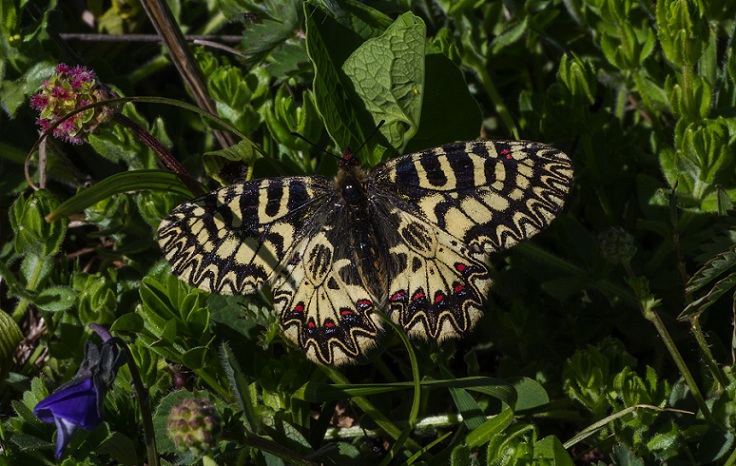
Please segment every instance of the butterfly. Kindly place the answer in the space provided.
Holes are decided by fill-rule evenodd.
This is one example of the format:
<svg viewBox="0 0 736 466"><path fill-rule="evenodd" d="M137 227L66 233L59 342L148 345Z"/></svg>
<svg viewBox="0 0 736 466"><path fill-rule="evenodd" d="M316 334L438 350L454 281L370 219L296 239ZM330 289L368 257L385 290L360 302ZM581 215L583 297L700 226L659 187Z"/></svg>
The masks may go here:
<svg viewBox="0 0 736 466"><path fill-rule="evenodd" d="M452 143L399 157L365 170L350 150L341 158L335 178L321 176L298 176L257 179L224 187L178 206L160 223L158 242L175 275L199 289L226 295L248 295L270 285L283 333L315 362L334 366L361 361L374 348L383 332L382 312L411 336L440 341L459 337L473 328L482 315L491 282L486 264L490 253L502 251L534 235L550 224L563 206L573 173L571 161L563 152L541 143L521 141L477 141Z"/></svg>

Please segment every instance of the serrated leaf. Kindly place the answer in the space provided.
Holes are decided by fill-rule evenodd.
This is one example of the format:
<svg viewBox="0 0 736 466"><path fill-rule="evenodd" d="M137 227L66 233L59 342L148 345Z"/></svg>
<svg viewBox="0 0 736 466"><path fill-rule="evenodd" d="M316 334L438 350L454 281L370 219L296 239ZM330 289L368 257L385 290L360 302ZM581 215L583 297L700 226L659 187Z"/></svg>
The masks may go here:
<svg viewBox="0 0 736 466"><path fill-rule="evenodd" d="M302 0L266 0L260 13L262 18L257 21L247 24L243 33L242 42L250 63L260 61L272 51L294 37L301 24Z"/></svg>
<svg viewBox="0 0 736 466"><path fill-rule="evenodd" d="M721 296L736 286L736 272L716 282L706 295L690 303L682 312L678 317L678 320L685 320L701 314L709 307L714 304Z"/></svg>

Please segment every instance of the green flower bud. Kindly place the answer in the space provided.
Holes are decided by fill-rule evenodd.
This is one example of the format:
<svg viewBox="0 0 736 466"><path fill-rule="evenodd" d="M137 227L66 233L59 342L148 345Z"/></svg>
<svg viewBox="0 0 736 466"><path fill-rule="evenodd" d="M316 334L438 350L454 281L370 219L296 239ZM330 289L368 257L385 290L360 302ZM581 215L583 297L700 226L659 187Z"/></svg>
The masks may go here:
<svg viewBox="0 0 736 466"><path fill-rule="evenodd" d="M214 406L208 401L191 398L187 398L177 405L171 408L167 421L167 434L173 441L177 448L190 450L195 455L207 453L215 447L220 429L220 418Z"/></svg>
<svg viewBox="0 0 736 466"><path fill-rule="evenodd" d="M699 167L698 179L707 183L717 182L720 175L727 172L733 164L728 145L729 133L726 123L720 119L716 120L708 120L706 124L698 123L692 124L686 128L682 136L675 141L677 149L689 160L695 162L695 166Z"/></svg>
<svg viewBox="0 0 736 466"><path fill-rule="evenodd" d="M60 124L54 128L53 135L72 144L81 144L88 134L95 133L99 126L110 121L113 115L113 108L106 106L98 106L68 117L67 115L79 108L114 97L114 93L107 91L105 87L100 84L94 72L79 66L73 68L63 64L58 64L54 74L48 79L43 81L42 86L37 93L31 97L30 106L40 113L37 123L42 131L47 131L52 125L61 120Z"/></svg>
<svg viewBox="0 0 736 466"><path fill-rule="evenodd" d="M702 55L708 41L708 22L704 16L701 3L693 0L662 0L657 2L656 9L656 17L659 28L658 35L663 50L668 59L678 65L691 67L695 65Z"/></svg>
<svg viewBox="0 0 736 466"><path fill-rule="evenodd" d="M599 246L601 254L607 261L616 264L628 264L636 252L633 237L622 228L618 227L614 227L599 235Z"/></svg>
<svg viewBox="0 0 736 466"><path fill-rule="evenodd" d="M671 75L666 78L665 85L665 91L668 98L673 115L679 118L684 118L690 121L698 121L707 117L710 112L712 88L704 78L699 76L693 76L690 82L689 88L685 88L681 83L681 77L675 78Z"/></svg>
<svg viewBox="0 0 736 466"><path fill-rule="evenodd" d="M59 205L59 201L47 190L38 190L28 196L22 195L12 204L10 211L10 220L11 226L15 233L14 246L17 252L22 255L31 254L42 256L49 256L58 252L66 232L68 221L65 217L51 223L46 222L45 217Z"/></svg>
<svg viewBox="0 0 736 466"><path fill-rule="evenodd" d="M581 59L573 54L571 59L568 55L563 55L557 76L557 80L561 87L572 101L572 105L589 105L594 102L597 89L597 81L595 71L589 61Z"/></svg>

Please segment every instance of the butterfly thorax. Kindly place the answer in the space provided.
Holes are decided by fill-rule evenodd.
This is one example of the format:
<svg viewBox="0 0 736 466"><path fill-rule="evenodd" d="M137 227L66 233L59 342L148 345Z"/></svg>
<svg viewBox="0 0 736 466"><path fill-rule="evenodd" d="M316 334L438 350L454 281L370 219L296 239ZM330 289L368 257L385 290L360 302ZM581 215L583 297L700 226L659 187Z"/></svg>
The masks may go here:
<svg viewBox="0 0 736 466"><path fill-rule="evenodd" d="M362 284L377 297L384 293L384 278L379 271L385 270L385 257L379 252L383 246L378 243L378 237L367 185L368 175L353 156L349 154L344 156L334 181L336 190L340 196L340 205L346 212L345 218L348 223L349 238L343 239L351 244L352 260L356 264Z"/></svg>

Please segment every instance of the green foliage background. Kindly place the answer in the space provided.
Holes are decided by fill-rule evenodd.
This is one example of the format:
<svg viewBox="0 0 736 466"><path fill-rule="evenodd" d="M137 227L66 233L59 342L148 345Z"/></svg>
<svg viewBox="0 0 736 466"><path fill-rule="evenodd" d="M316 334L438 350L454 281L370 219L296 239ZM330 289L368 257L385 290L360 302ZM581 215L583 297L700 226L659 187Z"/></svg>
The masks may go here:
<svg viewBox="0 0 736 466"><path fill-rule="evenodd" d="M156 101L157 97L193 102L171 57L159 43L69 36L73 33L134 34L155 32L138 0L72 2L0 0L0 309L0 464L52 463L54 426L41 424L30 412L36 403L77 371L91 322L103 325L127 342L151 396L160 464L348 464L735 465L734 294L736 262L733 203L736 199L736 59L733 54L736 2L725 0L579 0L436 1L167 0L178 27L186 34L237 36L232 50L193 45L195 58L220 117L242 138L225 149L212 130L221 126L193 111ZM393 335L369 364L337 370L315 366L282 339L266 293L244 297L209 296L173 278L153 238L160 218L192 194L177 178L159 167L154 153L122 125L109 124L79 147L48 139L43 162L37 153L26 157L38 137L28 100L58 62L86 65L121 96L150 96L122 106L120 112L155 135L209 189L236 178L336 172L336 160L290 133L295 132L335 153L368 142L359 154L366 166L433 145L478 138L535 140L552 145L572 156L576 174L564 213L541 235L491 259L494 285L487 313L473 333L461 341L442 344L414 342L414 355ZM77 431L63 464L140 464L147 460L139 406L133 396L128 369L122 369L105 403L105 423L91 432ZM167 411L182 394L181 387L216 403L225 435L206 457L178 451L164 433ZM386 122L375 136L368 138L381 119Z"/></svg>

